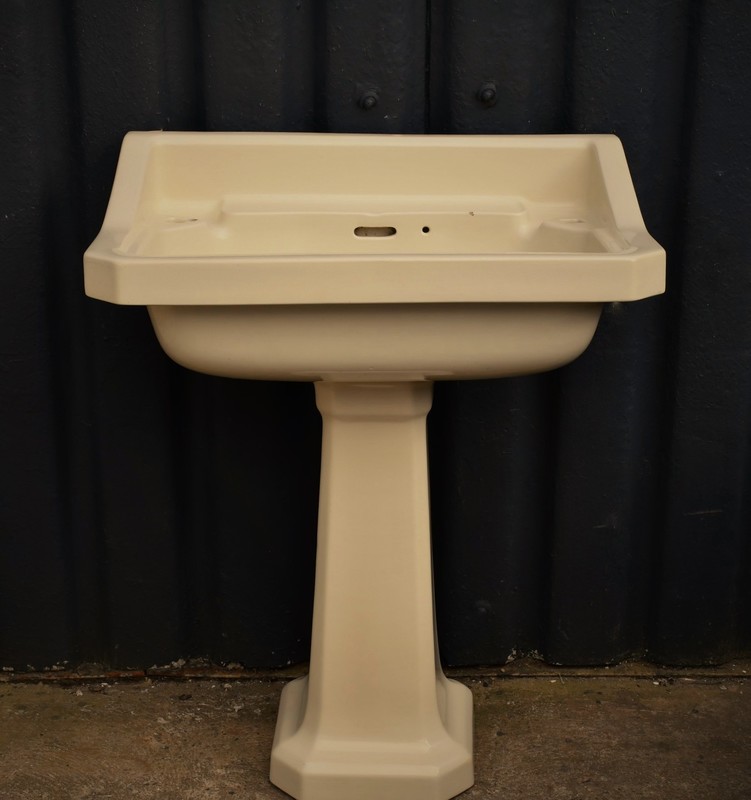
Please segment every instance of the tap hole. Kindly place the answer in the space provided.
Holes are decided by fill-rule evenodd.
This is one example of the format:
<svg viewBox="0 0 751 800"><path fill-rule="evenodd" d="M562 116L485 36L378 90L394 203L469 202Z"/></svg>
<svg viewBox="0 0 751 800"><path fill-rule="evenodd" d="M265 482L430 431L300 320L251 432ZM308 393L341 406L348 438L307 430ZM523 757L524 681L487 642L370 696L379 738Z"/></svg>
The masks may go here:
<svg viewBox="0 0 751 800"><path fill-rule="evenodd" d="M430 232L430 227L428 226L424 226L422 227L422 231L425 235L426 234Z"/></svg>
<svg viewBox="0 0 751 800"><path fill-rule="evenodd" d="M359 226L354 229L354 234L359 237L386 237L395 235L397 231L395 227L389 226Z"/></svg>

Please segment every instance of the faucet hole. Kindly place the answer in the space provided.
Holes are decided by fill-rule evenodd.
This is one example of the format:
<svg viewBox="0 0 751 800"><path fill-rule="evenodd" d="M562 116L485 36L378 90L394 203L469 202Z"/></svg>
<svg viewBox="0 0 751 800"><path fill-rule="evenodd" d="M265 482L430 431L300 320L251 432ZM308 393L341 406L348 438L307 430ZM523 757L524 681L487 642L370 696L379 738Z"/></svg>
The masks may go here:
<svg viewBox="0 0 751 800"><path fill-rule="evenodd" d="M395 227L389 226L359 226L354 229L354 234L359 237L386 237L395 235L397 231Z"/></svg>
<svg viewBox="0 0 751 800"><path fill-rule="evenodd" d="M426 234L430 232L430 227L428 226L424 226L422 227L422 231L425 235Z"/></svg>

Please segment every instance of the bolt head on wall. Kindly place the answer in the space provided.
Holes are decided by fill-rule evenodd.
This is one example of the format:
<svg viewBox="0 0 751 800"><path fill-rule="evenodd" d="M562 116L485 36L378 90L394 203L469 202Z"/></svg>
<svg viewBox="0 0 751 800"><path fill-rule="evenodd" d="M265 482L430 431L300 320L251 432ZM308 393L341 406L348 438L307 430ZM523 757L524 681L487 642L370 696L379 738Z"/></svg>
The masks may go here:
<svg viewBox="0 0 751 800"><path fill-rule="evenodd" d="M482 84L476 92L476 99L486 108L493 107L497 101L497 88L495 82L489 81Z"/></svg>
<svg viewBox="0 0 751 800"><path fill-rule="evenodd" d="M379 96L377 90L372 88L361 91L357 100L358 106L363 110L367 111L373 109L378 104Z"/></svg>

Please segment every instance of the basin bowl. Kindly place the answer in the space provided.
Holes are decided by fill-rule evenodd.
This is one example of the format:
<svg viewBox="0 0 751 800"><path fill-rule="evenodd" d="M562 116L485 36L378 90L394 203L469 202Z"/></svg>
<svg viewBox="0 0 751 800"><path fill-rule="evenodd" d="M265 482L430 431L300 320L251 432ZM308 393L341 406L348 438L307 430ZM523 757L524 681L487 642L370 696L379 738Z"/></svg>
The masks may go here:
<svg viewBox="0 0 751 800"><path fill-rule="evenodd" d="M620 142L614 136L406 136L306 134L137 132L126 135L103 229L85 255L86 291L90 296L116 303L146 305L164 351L184 366L207 373L240 378L311 380L397 380L498 377L552 369L576 358L591 341L603 302L634 300L664 291L664 252L645 230Z"/></svg>
<svg viewBox="0 0 751 800"><path fill-rule="evenodd" d="M597 326L601 305L593 303L384 304L241 306L150 306L149 314L161 346L173 360L193 370L227 377L284 380L380 381L501 377L549 370L574 359L587 347Z"/></svg>

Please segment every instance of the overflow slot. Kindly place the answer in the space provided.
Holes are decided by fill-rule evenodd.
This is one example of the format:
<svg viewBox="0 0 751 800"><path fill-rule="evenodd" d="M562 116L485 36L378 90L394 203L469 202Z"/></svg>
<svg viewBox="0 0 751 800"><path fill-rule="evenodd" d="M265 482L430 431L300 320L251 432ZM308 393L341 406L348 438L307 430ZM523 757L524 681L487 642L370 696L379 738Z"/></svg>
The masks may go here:
<svg viewBox="0 0 751 800"><path fill-rule="evenodd" d="M389 226L359 226L354 229L354 234L359 237L386 237L395 235L397 231L395 227Z"/></svg>

